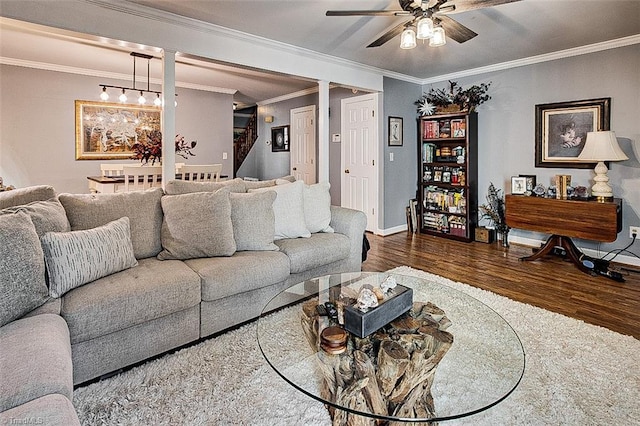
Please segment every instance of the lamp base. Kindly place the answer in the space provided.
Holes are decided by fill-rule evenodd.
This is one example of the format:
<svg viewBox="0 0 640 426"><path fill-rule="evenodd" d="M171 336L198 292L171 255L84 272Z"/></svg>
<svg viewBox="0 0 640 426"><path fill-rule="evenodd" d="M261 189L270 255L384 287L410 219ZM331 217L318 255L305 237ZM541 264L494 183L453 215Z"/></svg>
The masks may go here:
<svg viewBox="0 0 640 426"><path fill-rule="evenodd" d="M600 201L600 199L609 199L613 198L613 194L612 189L608 184L609 179L607 175L608 169L604 162L598 162L594 170L596 174L594 178L594 184L592 187L592 196L596 198Z"/></svg>

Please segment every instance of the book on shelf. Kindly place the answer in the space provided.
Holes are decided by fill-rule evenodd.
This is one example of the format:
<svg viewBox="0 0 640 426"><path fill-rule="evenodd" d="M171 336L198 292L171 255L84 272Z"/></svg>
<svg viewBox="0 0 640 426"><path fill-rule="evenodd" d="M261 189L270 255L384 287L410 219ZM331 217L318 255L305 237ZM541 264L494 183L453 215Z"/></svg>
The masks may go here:
<svg viewBox="0 0 640 426"><path fill-rule="evenodd" d="M466 123L465 119L452 119L450 124L451 128L451 136L455 138L459 137L462 138L466 136Z"/></svg>
<svg viewBox="0 0 640 426"><path fill-rule="evenodd" d="M436 145L432 143L424 143L423 146L423 162L426 163L430 163L434 162L435 157Z"/></svg>
<svg viewBox="0 0 640 426"><path fill-rule="evenodd" d="M430 139L439 138L439 125L438 121L424 121L423 124L423 138L426 139Z"/></svg>

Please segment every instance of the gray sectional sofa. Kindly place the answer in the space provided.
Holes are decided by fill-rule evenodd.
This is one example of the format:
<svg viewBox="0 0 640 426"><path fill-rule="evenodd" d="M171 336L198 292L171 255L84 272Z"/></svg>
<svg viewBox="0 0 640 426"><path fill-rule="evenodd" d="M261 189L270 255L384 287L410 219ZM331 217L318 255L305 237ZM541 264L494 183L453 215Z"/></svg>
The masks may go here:
<svg viewBox="0 0 640 426"><path fill-rule="evenodd" d="M222 183L168 182L167 188L117 194L57 194L51 186L39 186L0 193L0 424L26 422L67 425L79 423L72 405L73 386L96 378L255 318L271 297L290 285L323 274L361 270L362 239L367 217L361 212L329 205L328 187L276 181L248 182L236 179ZM308 226L298 227L301 213Z"/></svg>

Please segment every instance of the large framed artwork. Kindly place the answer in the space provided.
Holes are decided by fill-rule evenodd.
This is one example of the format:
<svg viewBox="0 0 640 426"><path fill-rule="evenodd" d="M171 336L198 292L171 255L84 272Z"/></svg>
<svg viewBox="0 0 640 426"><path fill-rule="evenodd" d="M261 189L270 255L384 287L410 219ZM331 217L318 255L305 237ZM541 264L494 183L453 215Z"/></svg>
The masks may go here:
<svg viewBox="0 0 640 426"><path fill-rule="evenodd" d="M290 151L289 140L289 131L290 127L289 124L284 126L271 127L272 147L272 152L286 152Z"/></svg>
<svg viewBox="0 0 640 426"><path fill-rule="evenodd" d="M129 159L133 156L132 146L137 142L145 142L151 132L161 132L161 111L160 107L131 105L112 103L75 100L76 154L76 160L96 160Z"/></svg>
<svg viewBox="0 0 640 426"><path fill-rule="evenodd" d="M536 141L535 152L536 156L535 167L565 168L592 168L593 164L580 161L577 158L584 147L587 133L591 131L609 130L610 120L610 108L611 98L602 98L577 101L535 105L535 135Z"/></svg>

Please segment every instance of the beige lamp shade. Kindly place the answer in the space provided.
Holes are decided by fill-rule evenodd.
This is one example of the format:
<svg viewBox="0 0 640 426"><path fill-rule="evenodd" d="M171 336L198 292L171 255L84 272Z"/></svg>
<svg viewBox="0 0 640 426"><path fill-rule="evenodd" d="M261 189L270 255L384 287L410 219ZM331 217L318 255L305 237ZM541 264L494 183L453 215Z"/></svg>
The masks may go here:
<svg viewBox="0 0 640 426"><path fill-rule="evenodd" d="M604 161L620 161L628 159L617 143L615 132L611 131L598 131L596 132L588 132L584 148L578 157L579 161L589 161L598 162L594 170L596 174L594 178L594 184L592 188L592 195L601 201L613 198L612 188L608 184L609 179L607 175L608 170Z"/></svg>
<svg viewBox="0 0 640 426"><path fill-rule="evenodd" d="M578 157L578 160L583 161L616 161L627 160L628 158L619 146L616 137L615 132L611 131L598 131L594 132L588 132L587 135L585 145Z"/></svg>

